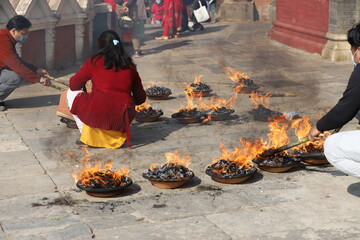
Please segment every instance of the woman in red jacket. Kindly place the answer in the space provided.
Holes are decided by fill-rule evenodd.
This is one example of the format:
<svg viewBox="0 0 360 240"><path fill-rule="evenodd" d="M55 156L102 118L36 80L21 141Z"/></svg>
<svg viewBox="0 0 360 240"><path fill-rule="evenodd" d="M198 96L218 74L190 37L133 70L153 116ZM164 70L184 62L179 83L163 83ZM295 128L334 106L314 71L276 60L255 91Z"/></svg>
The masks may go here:
<svg viewBox="0 0 360 240"><path fill-rule="evenodd" d="M125 52L117 33L108 29L100 35L98 42L99 52L86 61L79 71L70 79L70 89L67 94L68 104L75 119L81 133L80 143L95 147L116 148L121 147L126 140L128 146L130 146L130 124L135 116L135 106L144 103L146 99L146 94L143 88L140 77L132 60ZM80 91L89 79L92 83L92 89L91 93Z"/></svg>

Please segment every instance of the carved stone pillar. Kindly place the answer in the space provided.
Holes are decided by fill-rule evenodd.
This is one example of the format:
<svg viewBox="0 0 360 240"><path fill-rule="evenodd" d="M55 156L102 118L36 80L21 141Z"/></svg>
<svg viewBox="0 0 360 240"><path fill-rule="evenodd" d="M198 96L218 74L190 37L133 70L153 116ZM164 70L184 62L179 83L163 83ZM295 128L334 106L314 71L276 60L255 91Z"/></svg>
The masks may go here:
<svg viewBox="0 0 360 240"><path fill-rule="evenodd" d="M93 29L94 23L93 25L93 20L92 18L89 22L88 26L89 30L88 29L89 41L89 48L88 50L92 55L94 47L93 44L94 44L93 41Z"/></svg>
<svg viewBox="0 0 360 240"><path fill-rule="evenodd" d="M82 64L83 55L84 45L84 24L75 24L75 43L76 59L76 63L78 64Z"/></svg>
<svg viewBox="0 0 360 240"><path fill-rule="evenodd" d="M351 55L350 51L350 46L347 40L347 31L358 21L359 17L360 0L346 1L348 0L330 0L329 21L329 31L326 36L327 38L327 42L322 52L322 57L329 60L334 61L340 61L350 59Z"/></svg>
<svg viewBox="0 0 360 240"><path fill-rule="evenodd" d="M45 31L45 51L46 61L46 65L48 69L54 69L55 51L55 29L53 28L46 28Z"/></svg>

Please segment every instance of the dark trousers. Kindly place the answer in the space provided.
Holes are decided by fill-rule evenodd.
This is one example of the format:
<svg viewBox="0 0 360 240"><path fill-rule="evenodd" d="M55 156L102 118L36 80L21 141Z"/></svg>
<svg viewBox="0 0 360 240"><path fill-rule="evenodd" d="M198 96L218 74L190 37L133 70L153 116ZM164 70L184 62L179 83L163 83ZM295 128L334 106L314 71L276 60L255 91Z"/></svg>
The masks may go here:
<svg viewBox="0 0 360 240"><path fill-rule="evenodd" d="M182 11L182 20L181 29L188 29L188 13L187 9L186 9Z"/></svg>
<svg viewBox="0 0 360 240"><path fill-rule="evenodd" d="M0 102L4 101L16 88L20 86L23 81L21 77L19 75L12 71L8 69L2 69L0 72Z"/></svg>

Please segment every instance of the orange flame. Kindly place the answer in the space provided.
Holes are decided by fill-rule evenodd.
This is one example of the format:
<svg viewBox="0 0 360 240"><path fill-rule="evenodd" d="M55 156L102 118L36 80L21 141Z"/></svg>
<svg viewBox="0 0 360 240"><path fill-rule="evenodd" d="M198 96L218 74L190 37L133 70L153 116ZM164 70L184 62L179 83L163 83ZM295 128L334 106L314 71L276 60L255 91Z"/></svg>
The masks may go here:
<svg viewBox="0 0 360 240"><path fill-rule="evenodd" d="M194 88L190 86L191 85L185 82L186 86L185 89L185 93L188 95L192 96L194 98L199 98L203 97L203 93L201 92L194 92ZM198 75L200 76L196 76L194 82L192 83L196 84L199 84L201 81L201 77L202 79L203 75Z"/></svg>
<svg viewBox="0 0 360 240"><path fill-rule="evenodd" d="M103 165L99 160L93 166L89 161L91 156L86 146L81 149L85 152L86 156L80 159L80 164L85 167L82 169L77 169L73 170L71 175L74 179L76 184L80 180L83 186L91 182L89 181L96 180L101 183L105 183L101 176L106 174L111 179L114 184L121 184L123 177L129 177L130 170L127 166L120 169L115 169L115 171L110 170L112 169L113 161L109 160Z"/></svg>
<svg viewBox="0 0 360 240"><path fill-rule="evenodd" d="M220 158L214 158L214 162L216 162L222 159L222 160L226 160L234 162L236 162L238 166L249 168L252 162L251 161L257 156L264 151L264 142L260 139L256 139L252 141L247 141L246 139L242 138L240 139L241 145L242 146L236 146L233 151L226 149L224 144L220 144L220 150L222 154L221 154Z"/></svg>
<svg viewBox="0 0 360 240"><path fill-rule="evenodd" d="M255 109L256 109L261 105L266 108L269 108L269 98L270 98L272 94L270 92L265 95L261 95L257 94L254 92L253 91L250 95L250 99L254 106L252 107Z"/></svg>
<svg viewBox="0 0 360 240"><path fill-rule="evenodd" d="M289 122L285 116L282 115L280 116L273 117L268 120L272 121L269 124L270 133L267 134L269 139L269 142L266 147L269 148L278 148L282 146L290 143L290 140L287 134L288 131L290 127L290 123Z"/></svg>
<svg viewBox="0 0 360 240"><path fill-rule="evenodd" d="M306 137L311 128L310 119L311 118L307 116L307 117L297 119L293 120L291 124L291 128L293 128L295 132L295 135L299 138L297 139L301 139L305 137Z"/></svg>
<svg viewBox="0 0 360 240"><path fill-rule="evenodd" d="M184 152L182 153L179 152L179 150L177 150L173 153L169 153L171 152L165 153L165 156L167 160L166 164L167 163L171 163L177 165L182 165L186 167L187 167L191 164L191 160L192 160L189 154Z"/></svg>
<svg viewBox="0 0 360 240"><path fill-rule="evenodd" d="M94 166L88 166L83 169L79 170L80 169L73 170L72 175L76 183L80 180L81 181L83 185L89 184L91 180L96 179L100 181L100 182L104 182L103 181L97 174L98 172L109 175L109 173L114 180L115 181L121 181L123 177L128 177L130 172L129 168L127 166L120 169L116 169L115 171L111 171L113 161L109 160L103 167L101 162L97 162Z"/></svg>
<svg viewBox="0 0 360 240"><path fill-rule="evenodd" d="M249 76L248 76L241 72L229 67L225 67L226 73L227 77L237 84L243 82L243 79L249 79Z"/></svg>
<svg viewBox="0 0 360 240"><path fill-rule="evenodd" d="M149 103L145 102L143 104L135 106L135 110L138 112L139 112L149 109L151 106Z"/></svg>

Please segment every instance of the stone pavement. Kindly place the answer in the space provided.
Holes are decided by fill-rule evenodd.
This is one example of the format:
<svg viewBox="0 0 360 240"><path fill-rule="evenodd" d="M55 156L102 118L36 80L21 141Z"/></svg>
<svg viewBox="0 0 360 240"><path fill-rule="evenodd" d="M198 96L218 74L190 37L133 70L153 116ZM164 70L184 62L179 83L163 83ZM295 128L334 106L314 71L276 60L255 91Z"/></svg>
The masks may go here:
<svg viewBox="0 0 360 240"><path fill-rule="evenodd" d="M97 239L155 240L166 239L360 239L359 215L360 182L356 179L345 175L331 167L303 166L286 173L279 174L260 171L250 180L242 184L228 185L215 182L203 172L213 159L220 156L219 143L223 142L230 149L239 144L239 138L265 137L269 130L266 123L253 121L248 112L252 107L247 95L239 95L235 108L236 113L229 120L207 124L184 125L171 118L171 114L185 103L184 82L192 82L195 76L203 74L202 82L210 84L217 96L228 98L232 95L233 84L219 66L219 62L245 73L267 90L277 93L293 92L299 97L274 98L270 99L271 108L283 112L298 111L303 115L309 115L315 123L318 114L322 115L340 98L352 69L351 61L336 63L323 60L318 56L293 49L270 40L266 35L270 28L270 23L229 24L218 23L205 26L205 31L194 34L186 34L182 38L166 41L151 40L162 32L160 27L148 26L146 44L143 49L146 55L135 60L145 87L153 83L169 87L174 91L171 99L164 101L148 101L155 107L164 110L164 115L159 122L144 124L134 122L132 126L133 148L113 150L103 149L89 149L93 159L114 160L114 167L129 166L134 184L118 196L110 198L93 198L78 190L71 175L73 169L79 168L79 159L85 155L74 143L79 136L79 131L66 128L55 114L59 98L59 91L36 84L18 88L7 100L9 110L0 114L1 123L0 142L0 239L18 240ZM165 152L172 152L177 149L190 154L192 158L191 166L196 176L193 181L179 189L163 190L154 187L141 176L151 163L165 163ZM77 67L52 74L67 81ZM344 129L354 129L356 122L352 121Z"/></svg>

